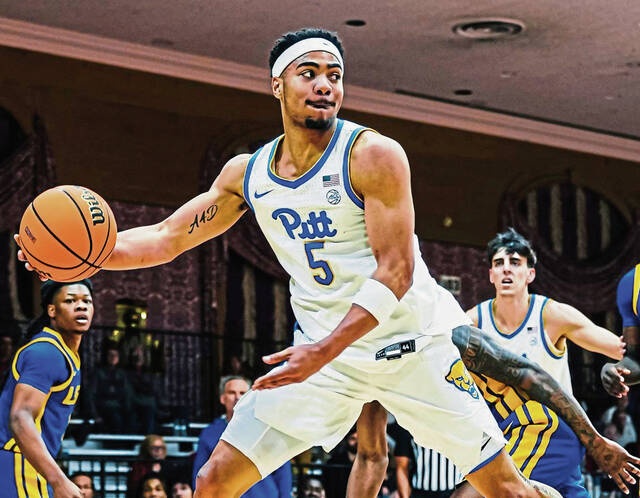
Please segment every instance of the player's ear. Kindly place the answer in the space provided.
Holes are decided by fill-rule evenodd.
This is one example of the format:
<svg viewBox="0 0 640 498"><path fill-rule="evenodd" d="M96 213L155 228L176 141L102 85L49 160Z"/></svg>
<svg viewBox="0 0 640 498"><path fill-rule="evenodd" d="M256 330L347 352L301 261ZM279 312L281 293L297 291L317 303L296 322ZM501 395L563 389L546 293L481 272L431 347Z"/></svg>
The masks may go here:
<svg viewBox="0 0 640 498"><path fill-rule="evenodd" d="M282 95L282 88L283 80L280 78L276 77L272 77L271 83L272 93L276 99L281 99Z"/></svg>
<svg viewBox="0 0 640 498"><path fill-rule="evenodd" d="M55 305L51 304L48 304L47 307L47 313L50 318L55 318Z"/></svg>
<svg viewBox="0 0 640 498"><path fill-rule="evenodd" d="M527 279L527 283L528 285L532 283L535 280L536 272L535 268L529 268Z"/></svg>

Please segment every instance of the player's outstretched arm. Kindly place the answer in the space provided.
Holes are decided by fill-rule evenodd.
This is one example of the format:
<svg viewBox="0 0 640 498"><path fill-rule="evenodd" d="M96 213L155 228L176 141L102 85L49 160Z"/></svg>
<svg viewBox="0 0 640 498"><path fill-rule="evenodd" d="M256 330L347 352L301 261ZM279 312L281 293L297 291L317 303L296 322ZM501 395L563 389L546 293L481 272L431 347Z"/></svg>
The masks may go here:
<svg viewBox="0 0 640 498"><path fill-rule="evenodd" d="M364 199L364 216L370 246L377 262L377 268L366 285L369 292L362 300L383 301L388 312L411 287L414 267L413 240L414 226L414 211L411 193L409 165L405 152L397 142L373 132L365 131L358 139L351 154L351 182L357 194ZM354 303L341 322L329 336L314 344L294 346L275 354L263 358L266 363L273 364L288 361L287 365L256 380L252 389L265 389L302 381L340 354L345 348L377 326L379 321L372 313L376 313L381 306L364 307ZM357 295L353 302L359 303Z"/></svg>
<svg viewBox="0 0 640 498"><path fill-rule="evenodd" d="M119 233L114 251L104 267L111 270L122 270L155 266L169 262L182 253L221 234L231 227L248 208L243 197L242 188L244 173L249 157L248 153L234 157L228 162L214 182L210 190L195 197L182 206L166 219L158 224L130 229Z"/></svg>
<svg viewBox="0 0 640 498"><path fill-rule="evenodd" d="M487 335L476 327L460 326L453 330L452 340L460 351L462 360L469 370L489 377L517 388L527 394L530 399L537 401L552 409L568 424L602 470L611 475L622 490L627 490L623 480L634 483L631 473L640 476L640 472L632 463L640 464L640 459L633 456L616 443L605 438L599 434L576 399L568 393L545 371L537 364L525 358L512 353L501 347Z"/></svg>
<svg viewBox="0 0 640 498"><path fill-rule="evenodd" d="M82 494L75 484L69 480L51 456L35 424L35 418L41 411L46 401L46 395L39 390L29 385L18 383L15 389L9 419L10 428L22 453L41 476L53 487L56 498L82 498Z"/></svg>
<svg viewBox="0 0 640 498"><path fill-rule="evenodd" d="M587 317L574 307L567 304L550 301L544 309L543 314L545 328L558 331L557 337L564 336L582 348L590 351L600 353L616 360L621 360L625 351L625 344L619 336L604 328L596 325Z"/></svg>

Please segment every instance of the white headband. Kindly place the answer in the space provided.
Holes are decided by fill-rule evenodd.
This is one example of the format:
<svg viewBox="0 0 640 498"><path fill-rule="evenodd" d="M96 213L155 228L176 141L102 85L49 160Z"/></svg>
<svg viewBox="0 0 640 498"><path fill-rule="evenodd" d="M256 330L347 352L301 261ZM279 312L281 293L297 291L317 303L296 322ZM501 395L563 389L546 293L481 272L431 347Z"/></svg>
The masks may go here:
<svg viewBox="0 0 640 498"><path fill-rule="evenodd" d="M344 65L343 60L337 47L329 40L322 38L308 38L295 43L288 48L278 57L273 66L271 73L272 77L280 77L289 64L299 57L307 53L317 51L323 51L334 55L339 62L344 72Z"/></svg>

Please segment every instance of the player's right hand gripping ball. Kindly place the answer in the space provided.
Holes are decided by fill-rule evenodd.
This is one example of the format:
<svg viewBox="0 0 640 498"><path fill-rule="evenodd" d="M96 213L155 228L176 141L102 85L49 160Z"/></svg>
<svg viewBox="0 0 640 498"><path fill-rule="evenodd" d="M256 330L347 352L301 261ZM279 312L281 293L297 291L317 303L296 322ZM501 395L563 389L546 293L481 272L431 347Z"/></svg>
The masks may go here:
<svg viewBox="0 0 640 498"><path fill-rule="evenodd" d="M113 250L117 236L117 225L111 209L104 199L94 192L84 187L67 185L52 188L40 194L30 203L22 217L19 232L20 246L28 263L44 277L61 282L71 282L89 277L98 272Z"/></svg>

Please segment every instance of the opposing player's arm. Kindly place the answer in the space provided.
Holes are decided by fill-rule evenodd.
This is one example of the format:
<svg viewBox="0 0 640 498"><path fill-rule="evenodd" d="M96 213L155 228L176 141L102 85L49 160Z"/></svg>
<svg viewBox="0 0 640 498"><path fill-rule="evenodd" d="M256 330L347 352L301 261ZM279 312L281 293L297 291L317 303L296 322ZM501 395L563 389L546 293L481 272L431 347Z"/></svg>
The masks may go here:
<svg viewBox="0 0 640 498"><path fill-rule="evenodd" d="M601 373L601 380L606 391L612 396L621 397L627 394L629 386L640 383L640 336L640 318L635 314L634 299L638 291L635 287L634 282L635 271L630 271L622 277L617 287L616 298L618 311L622 318L623 332L623 340L626 344L627 350L625 357L619 363L608 363L603 366Z"/></svg>
<svg viewBox="0 0 640 498"><path fill-rule="evenodd" d="M242 190L245 169L250 156L244 154L235 157L228 162L214 182L210 190L195 197L182 206L166 219L158 224L134 228L120 232L112 255L105 265L106 269L121 270L155 266L169 262L182 253L221 234L231 227L247 209Z"/></svg>
<svg viewBox="0 0 640 498"><path fill-rule="evenodd" d="M638 362L638 343L640 339L640 327L623 327L623 340L627 345L627 352L624 358L620 361L616 363L607 363L602 367L601 374L601 380L604 388L608 394L619 398L627 394L630 386L635 385L640 383L640 365Z"/></svg>
<svg viewBox="0 0 640 498"><path fill-rule="evenodd" d="M557 341L560 337L564 336L584 349L603 354L615 360L621 360L625 352L624 344L619 336L602 327L596 325L582 313L574 307L567 304L549 301L543 311L543 317L546 329L552 340Z"/></svg>
<svg viewBox="0 0 640 498"><path fill-rule="evenodd" d="M46 395L38 389L26 384L18 383L15 389L9 417L10 428L21 451L36 470L56 490L56 496L71 496L80 498L82 496L74 485L66 477L49 452L35 424L35 419L41 411L46 401Z"/></svg>
<svg viewBox="0 0 640 498"><path fill-rule="evenodd" d="M612 475L618 484L624 490L621 478L628 480L629 472L640 476L640 472L631 463L640 464L640 459L629 455L623 448L599 434L576 399L568 393L545 371L536 363L508 351L500 346L487 335L477 328L468 326L458 326L453 331L452 340L459 350L463 361L469 370L489 377L519 389L528 395L531 399L539 402L552 409L569 425L597 463L603 470Z"/></svg>
<svg viewBox="0 0 640 498"><path fill-rule="evenodd" d="M623 340L627 346L627 355L616 365L620 368L622 368L627 371L624 376L625 382L628 385L634 385L640 383L640 366L638 362L640 361L640 327L636 326L630 326L628 327L623 327Z"/></svg>

